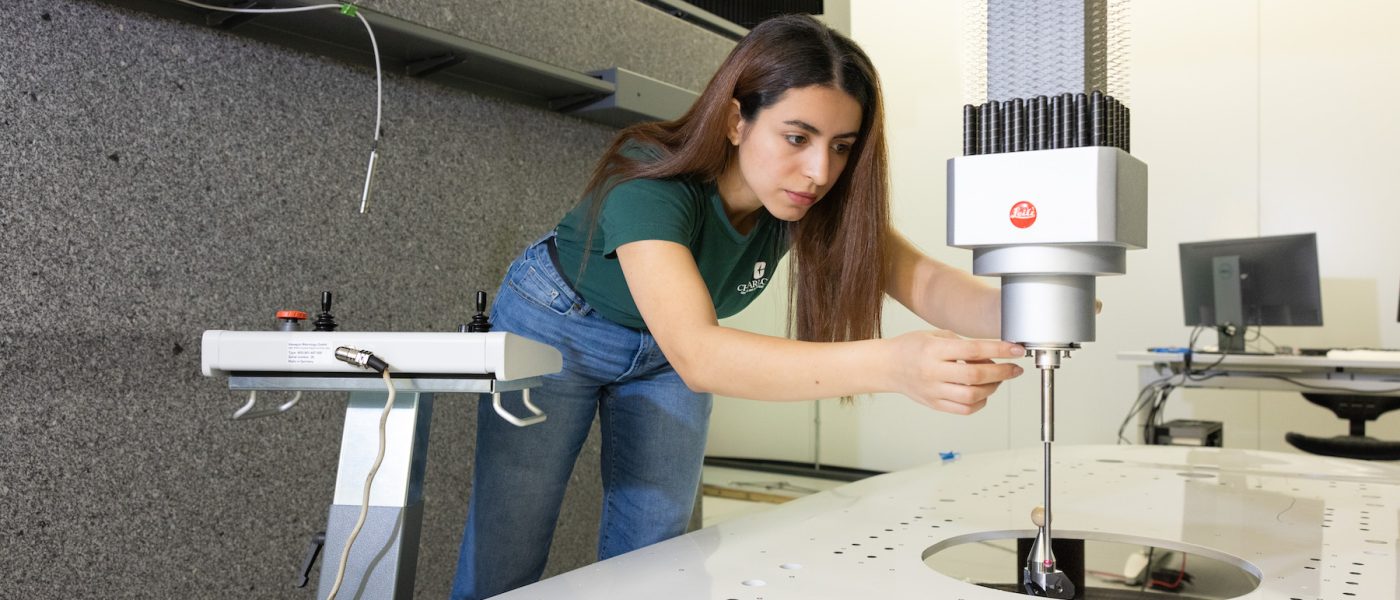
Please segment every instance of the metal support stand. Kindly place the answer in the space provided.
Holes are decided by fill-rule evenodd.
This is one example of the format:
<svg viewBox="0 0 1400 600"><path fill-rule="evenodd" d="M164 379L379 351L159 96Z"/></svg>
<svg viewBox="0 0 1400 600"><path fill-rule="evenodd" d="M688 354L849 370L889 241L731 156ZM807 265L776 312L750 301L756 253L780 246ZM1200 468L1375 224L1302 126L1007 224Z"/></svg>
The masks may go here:
<svg viewBox="0 0 1400 600"><path fill-rule="evenodd" d="M432 413L433 393L399 393L387 419L385 455L371 489L368 514L350 552L341 589L355 591L355 598L412 598L423 509L422 490ZM334 583L345 542L358 519L363 498L364 480L374 462L378 448L378 423L387 396L387 392L352 392L347 408L333 504L330 508L317 598L325 599Z"/></svg>
<svg viewBox="0 0 1400 600"><path fill-rule="evenodd" d="M366 520L351 549L338 598L410 599L413 595L423 512L423 489L434 392L461 392L483 394L479 402L491 395L538 386L542 379L534 377L508 381L474 378L395 378L396 398L385 425L385 455L373 482ZM359 517L364 491L364 482L378 452L380 415L389 395L379 378L369 377L284 377L234 374L229 380L230 390L304 390L349 392L333 501L329 511L317 596L325 600L334 584L344 546Z"/></svg>

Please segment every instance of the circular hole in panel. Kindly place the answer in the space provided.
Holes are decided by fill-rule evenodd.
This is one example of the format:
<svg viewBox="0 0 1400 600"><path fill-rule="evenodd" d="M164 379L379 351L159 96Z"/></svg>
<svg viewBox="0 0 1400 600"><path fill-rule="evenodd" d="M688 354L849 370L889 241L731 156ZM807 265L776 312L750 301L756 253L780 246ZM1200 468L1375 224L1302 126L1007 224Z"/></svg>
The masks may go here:
<svg viewBox="0 0 1400 600"><path fill-rule="evenodd" d="M1116 533L1081 531L1060 531L1055 539L1058 564L1082 587L1081 598L1146 599L1180 598L1179 593L1142 588L1142 582L1125 582L1119 576L1128 557L1136 553L1151 552L1154 571L1175 570L1185 557L1193 581L1190 597L1198 599L1231 599L1249 595L1260 586L1261 571L1257 566L1241 558L1202 546ZM925 549L921 555L926 566L959 582L1019 594L1024 592L1018 583L1025 559L1019 552L1028 552L1034 536L1034 530L980 532L951 537Z"/></svg>
<svg viewBox="0 0 1400 600"><path fill-rule="evenodd" d="M785 563L781 565L780 564L780 568L788 570L798 570L802 569L802 565L798 563Z"/></svg>
<svg viewBox="0 0 1400 600"><path fill-rule="evenodd" d="M742 585L752 587L761 587L767 584L765 581L760 579L750 579L742 582Z"/></svg>

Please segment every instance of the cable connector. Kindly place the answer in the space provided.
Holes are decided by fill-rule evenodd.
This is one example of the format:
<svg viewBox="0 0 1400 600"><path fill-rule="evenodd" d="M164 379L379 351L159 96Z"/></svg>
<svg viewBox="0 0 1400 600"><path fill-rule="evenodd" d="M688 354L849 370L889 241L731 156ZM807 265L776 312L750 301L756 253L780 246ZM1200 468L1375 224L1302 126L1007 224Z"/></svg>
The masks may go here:
<svg viewBox="0 0 1400 600"><path fill-rule="evenodd" d="M358 7L352 4L346 3L342 3L340 6L340 12L344 15L353 17L357 15Z"/></svg>
<svg viewBox="0 0 1400 600"><path fill-rule="evenodd" d="M370 369L383 374L389 367L388 363L376 356L371 352L358 349L346 346L340 346L335 351L335 358L342 361L363 368Z"/></svg>

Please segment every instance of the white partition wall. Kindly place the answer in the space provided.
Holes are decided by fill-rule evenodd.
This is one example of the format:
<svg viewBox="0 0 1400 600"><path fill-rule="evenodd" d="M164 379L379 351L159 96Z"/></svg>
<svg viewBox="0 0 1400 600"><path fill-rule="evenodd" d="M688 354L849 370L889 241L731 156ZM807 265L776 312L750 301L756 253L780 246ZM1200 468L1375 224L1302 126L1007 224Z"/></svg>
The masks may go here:
<svg viewBox="0 0 1400 600"><path fill-rule="evenodd" d="M1318 234L1325 328L1264 328L1275 343L1299 346L1400 346L1396 314L1400 280L1400 188L1394 181L1392 140L1400 139L1400 117L1389 112L1400 93L1400 36L1400 5L1383 0L1230 2L1194 1L1130 3L1132 153L1150 166L1149 249L1129 253L1127 276L1098 278L1098 293L1105 304L1096 340L1067 360L1058 377L1057 440L1069 443L1110 443L1138 390L1134 365L1116 360L1117 352L1161 345L1184 345L1191 329L1184 327L1176 246L1181 242L1314 231ZM882 76L886 99L896 226L933 257L966 269L972 253L946 247L944 161L961 150L963 2L905 2L868 0L851 3L851 33L872 57ZM709 454L809 461L819 456L824 464L890 470L937 460L937 451L973 452L1038 444L1038 389L1025 377L1004 386L982 412L966 418L932 412L896 395L875 395L849 407L821 401L819 436L814 404L773 405L734 399L717 399ZM1178 390L1166 416L1224 420L1227 447L1285 450L1285 431L1334 436L1345 432L1345 424L1295 394ZM727 322L740 327L781 334L784 297L773 287L755 308ZM922 326L912 315L892 301L886 311L887 337ZM1367 430L1378 437L1400 439L1400 415L1391 414Z"/></svg>

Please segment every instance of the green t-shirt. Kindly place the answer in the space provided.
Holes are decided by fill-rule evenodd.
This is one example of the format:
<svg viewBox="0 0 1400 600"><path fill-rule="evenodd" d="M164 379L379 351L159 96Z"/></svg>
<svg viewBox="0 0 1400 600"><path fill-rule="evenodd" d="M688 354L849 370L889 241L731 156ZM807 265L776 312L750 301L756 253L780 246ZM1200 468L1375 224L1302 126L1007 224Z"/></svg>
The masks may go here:
<svg viewBox="0 0 1400 600"><path fill-rule="evenodd" d="M757 297L771 280L773 270L788 248L785 224L761 208L755 226L745 235L739 234L725 215L723 201L714 182L700 182L687 179L648 180L640 179L623 182L608 192L601 209L581 281L579 271L589 230L590 198L585 198L559 222L557 244L561 269L580 295L607 319L638 330L646 328L630 292L615 252L619 246L638 240L662 240L680 243L690 249L720 318L735 315Z"/></svg>

